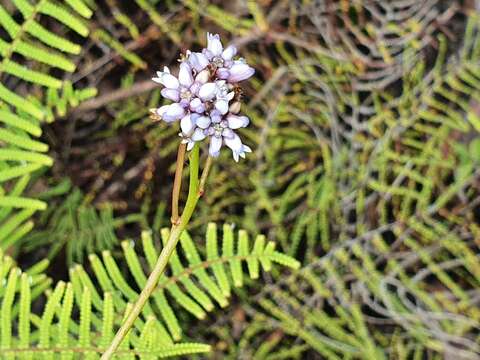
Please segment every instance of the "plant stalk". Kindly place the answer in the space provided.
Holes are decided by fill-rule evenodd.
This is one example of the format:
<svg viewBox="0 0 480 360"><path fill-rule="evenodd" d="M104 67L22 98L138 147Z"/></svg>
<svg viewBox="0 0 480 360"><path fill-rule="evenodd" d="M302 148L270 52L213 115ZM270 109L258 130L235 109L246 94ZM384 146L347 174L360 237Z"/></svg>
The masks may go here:
<svg viewBox="0 0 480 360"><path fill-rule="evenodd" d="M182 175L183 171L185 154L186 150L186 144L180 144L178 148L176 166L174 182L172 194L172 212L171 221L172 225L178 224L179 219L179 206L178 208L180 189L181 191Z"/></svg>
<svg viewBox="0 0 480 360"><path fill-rule="evenodd" d="M117 332L109 347L101 356L101 360L110 360L140 314L145 304L155 289L159 279L164 272L171 256L180 238L181 234L186 227L192 215L198 201L202 194L212 161L211 157L208 158L200 182L198 177L199 171L199 148L196 144L190 155L190 172L189 191L184 210L179 220L172 225L169 237L165 245L160 254L156 264L137 300L125 321Z"/></svg>

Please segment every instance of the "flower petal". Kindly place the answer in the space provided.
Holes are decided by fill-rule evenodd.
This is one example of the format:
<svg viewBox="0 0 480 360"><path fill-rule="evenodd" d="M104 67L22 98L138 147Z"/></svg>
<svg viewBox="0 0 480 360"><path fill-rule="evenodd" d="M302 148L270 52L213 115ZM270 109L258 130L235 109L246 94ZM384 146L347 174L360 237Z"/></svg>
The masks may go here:
<svg viewBox="0 0 480 360"><path fill-rule="evenodd" d="M165 112L166 112L170 105L165 105L161 106L162 107L156 109L156 111L155 111L158 116L162 117Z"/></svg>
<svg viewBox="0 0 480 360"><path fill-rule="evenodd" d="M209 71L206 69L201 71L200 71L195 78L195 82L202 84L203 84L207 83L210 77Z"/></svg>
<svg viewBox="0 0 480 360"><path fill-rule="evenodd" d="M215 56L217 56L221 54L223 50L223 47L220 40L220 35L216 34L207 33L207 49Z"/></svg>
<svg viewBox="0 0 480 360"><path fill-rule="evenodd" d="M214 56L214 55L211 51L206 48L205 47L202 51L202 54L205 55L206 58L210 61Z"/></svg>
<svg viewBox="0 0 480 360"><path fill-rule="evenodd" d="M179 83L178 79L174 76L167 72L157 72L157 78L153 78L154 81L161 84L167 88L173 89L177 89L179 87Z"/></svg>
<svg viewBox="0 0 480 360"><path fill-rule="evenodd" d="M194 98L190 103L190 110L195 112L198 113L203 113L205 110L205 106L202 101L198 98Z"/></svg>
<svg viewBox="0 0 480 360"><path fill-rule="evenodd" d="M216 74L219 79L227 79L230 75L230 71L227 69L223 67L217 69Z"/></svg>
<svg viewBox="0 0 480 360"><path fill-rule="evenodd" d="M189 64L185 62L180 63L180 67L178 79L181 85L182 85L186 87L190 87L193 83L192 69L191 68Z"/></svg>
<svg viewBox="0 0 480 360"><path fill-rule="evenodd" d="M192 94L197 95L198 95L199 90L202 84L197 82L194 82L190 87L190 89L189 89Z"/></svg>
<svg viewBox="0 0 480 360"><path fill-rule="evenodd" d="M249 122L249 118L245 116L239 116L231 114L230 113L227 117L228 125L229 128L234 129L242 128L248 126Z"/></svg>
<svg viewBox="0 0 480 360"><path fill-rule="evenodd" d="M192 133L195 126L195 124L190 114L188 114L182 118L180 122L180 126L183 133L183 134L188 136Z"/></svg>
<svg viewBox="0 0 480 360"><path fill-rule="evenodd" d="M219 154L222 144L222 139L221 137L213 136L210 139L209 154L214 157L217 157Z"/></svg>
<svg viewBox="0 0 480 360"><path fill-rule="evenodd" d="M193 148L195 144L195 142L193 141L189 141L187 144L187 151L191 151Z"/></svg>
<svg viewBox="0 0 480 360"><path fill-rule="evenodd" d="M222 119L222 114L216 109L215 109L210 112L210 117L213 123L219 123Z"/></svg>
<svg viewBox="0 0 480 360"><path fill-rule="evenodd" d="M209 62L209 60L206 55L203 54L198 52L193 52L189 54L188 60L191 66L198 72L202 71L204 69L208 66Z"/></svg>
<svg viewBox="0 0 480 360"><path fill-rule="evenodd" d="M242 62L236 62L230 69L230 74L228 78L228 81L233 82L237 82L242 81L249 78L250 77L255 73L254 69L248 65Z"/></svg>
<svg viewBox="0 0 480 360"><path fill-rule="evenodd" d="M225 138L225 144L234 152L240 152L242 149L243 145L240 138L237 134L232 134L234 135L230 138Z"/></svg>
<svg viewBox="0 0 480 360"><path fill-rule="evenodd" d="M199 96L202 100L207 101L213 99L214 95L215 97L217 87L215 83L207 83L203 85L202 85L199 91Z"/></svg>
<svg viewBox="0 0 480 360"><path fill-rule="evenodd" d="M207 129L210 125L211 124L211 120L210 117L206 116L200 116L200 117L196 119L196 124L199 128L203 129Z"/></svg>
<svg viewBox="0 0 480 360"><path fill-rule="evenodd" d="M235 56L237 52L237 48L233 45L229 45L222 53L222 58L225 60L230 60Z"/></svg>
<svg viewBox="0 0 480 360"><path fill-rule="evenodd" d="M161 95L165 98L171 100L175 102L178 102L180 98L178 90L174 89L165 88L161 90Z"/></svg>
<svg viewBox="0 0 480 360"><path fill-rule="evenodd" d="M234 137L235 135L235 133L229 128L225 128L222 132L222 136L226 138L230 138L230 139Z"/></svg>
<svg viewBox="0 0 480 360"><path fill-rule="evenodd" d="M193 133L191 137L192 140L195 141L199 141L203 140L206 136L203 130L199 128L196 128Z"/></svg>
<svg viewBox="0 0 480 360"><path fill-rule="evenodd" d="M227 113L229 109L228 101L224 100L217 100L215 103L215 108L223 115Z"/></svg>
<svg viewBox="0 0 480 360"><path fill-rule="evenodd" d="M185 113L184 108L180 105L178 103L175 103L168 105L167 110L163 112L162 119L166 121L167 122L171 122L179 119L183 117Z"/></svg>

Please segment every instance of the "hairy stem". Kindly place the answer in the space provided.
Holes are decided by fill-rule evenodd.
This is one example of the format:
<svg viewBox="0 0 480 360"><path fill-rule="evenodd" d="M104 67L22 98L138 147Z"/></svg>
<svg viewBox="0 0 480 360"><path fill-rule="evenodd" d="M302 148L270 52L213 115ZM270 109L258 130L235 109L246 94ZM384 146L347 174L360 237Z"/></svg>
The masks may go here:
<svg viewBox="0 0 480 360"><path fill-rule="evenodd" d="M171 221L173 225L177 224L179 219L179 210L178 206L179 200L179 196L181 188L182 177L186 147L186 144L180 144L178 148L176 166L174 182L172 194L172 212Z"/></svg>
<svg viewBox="0 0 480 360"><path fill-rule="evenodd" d="M130 330L141 312L145 304L155 289L160 278L164 271L183 231L186 227L192 215L198 201L201 195L200 190L205 184L211 164L212 160L208 160L203 172L201 182L199 182L199 149L196 144L190 156L190 172L189 191L185 207L180 220L172 224L169 237L164 247L161 252L153 270L149 276L146 284L129 314L127 318L117 332L109 347L102 356L101 360L110 360L126 335Z"/></svg>

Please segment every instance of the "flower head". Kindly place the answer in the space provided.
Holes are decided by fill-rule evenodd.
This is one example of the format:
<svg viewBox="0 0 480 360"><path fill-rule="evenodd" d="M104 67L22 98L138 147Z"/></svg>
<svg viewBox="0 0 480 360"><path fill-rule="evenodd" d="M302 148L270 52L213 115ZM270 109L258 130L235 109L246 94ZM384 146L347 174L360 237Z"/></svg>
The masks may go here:
<svg viewBox="0 0 480 360"><path fill-rule="evenodd" d="M178 76L173 76L167 66L162 72L157 72L157 76L152 79L165 87L160 91L163 97L174 102L152 110L155 117L170 123L179 120L181 131L179 135L189 151L196 142L209 138L209 154L214 157L218 156L223 145L231 149L235 162L252 150L248 146L244 145L235 130L245 127L250 123L247 116L238 115L241 105L241 90L237 83L251 77L255 71L244 59L234 59L237 52L235 45L230 45L224 48L218 34L207 33L207 47L200 52L187 51L185 56L181 61Z"/></svg>

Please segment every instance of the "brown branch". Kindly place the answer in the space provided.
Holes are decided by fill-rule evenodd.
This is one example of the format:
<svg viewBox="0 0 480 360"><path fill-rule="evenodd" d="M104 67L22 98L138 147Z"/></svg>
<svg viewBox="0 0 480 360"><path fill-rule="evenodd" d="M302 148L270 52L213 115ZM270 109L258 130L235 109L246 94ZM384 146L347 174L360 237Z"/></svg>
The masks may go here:
<svg viewBox="0 0 480 360"><path fill-rule="evenodd" d="M146 80L144 81L138 82L129 88L121 89L111 92L84 102L79 106L72 111L71 114L74 115L93 110L100 108L112 102L121 100L147 92L152 90L159 85L151 80Z"/></svg>

